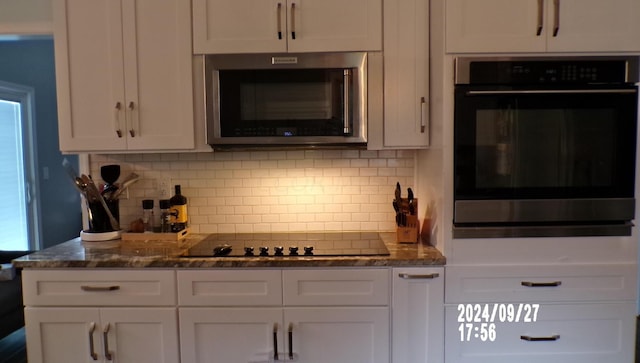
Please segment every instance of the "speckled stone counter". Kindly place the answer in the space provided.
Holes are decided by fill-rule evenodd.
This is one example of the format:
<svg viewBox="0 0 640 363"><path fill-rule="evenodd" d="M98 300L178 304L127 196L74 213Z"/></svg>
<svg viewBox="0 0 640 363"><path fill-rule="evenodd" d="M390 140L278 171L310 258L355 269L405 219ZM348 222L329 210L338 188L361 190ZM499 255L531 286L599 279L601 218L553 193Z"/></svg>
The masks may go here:
<svg viewBox="0 0 640 363"><path fill-rule="evenodd" d="M292 267L369 266L417 266L444 265L447 259L434 247L423 244L396 243L395 233L383 232L381 236L390 252L390 256L309 257L209 257L203 258L181 257L187 249L208 236L203 234L193 234L180 241L175 242L157 241L126 241L118 240L102 242L87 242L77 238L55 246L15 260L15 266L25 268L211 268Z"/></svg>

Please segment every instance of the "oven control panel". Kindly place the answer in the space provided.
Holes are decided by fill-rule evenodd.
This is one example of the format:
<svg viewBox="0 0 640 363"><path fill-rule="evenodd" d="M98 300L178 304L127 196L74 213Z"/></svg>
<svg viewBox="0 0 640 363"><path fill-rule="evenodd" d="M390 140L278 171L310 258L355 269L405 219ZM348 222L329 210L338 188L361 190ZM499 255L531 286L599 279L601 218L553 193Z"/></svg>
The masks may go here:
<svg viewBox="0 0 640 363"><path fill-rule="evenodd" d="M629 62L624 59L612 59L608 60L594 59L562 59L552 60L548 59L540 60L516 59L475 59L466 61L466 68L463 72L459 66L457 72L463 73L464 81L460 82L460 77L457 73L457 84L487 85L494 84L502 84L509 85L526 84L530 85L541 84L607 84L634 83L631 79Z"/></svg>

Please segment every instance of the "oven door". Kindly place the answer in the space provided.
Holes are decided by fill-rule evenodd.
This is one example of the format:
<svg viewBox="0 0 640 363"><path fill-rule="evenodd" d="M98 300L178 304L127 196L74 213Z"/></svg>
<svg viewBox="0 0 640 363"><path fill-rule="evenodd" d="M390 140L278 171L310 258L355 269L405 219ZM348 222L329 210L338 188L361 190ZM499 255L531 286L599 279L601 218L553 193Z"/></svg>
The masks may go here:
<svg viewBox="0 0 640 363"><path fill-rule="evenodd" d="M584 224L590 228L599 223L624 223L633 219L635 210L634 195L638 87L631 85L616 88L592 87L585 89L533 89L458 85L455 92L454 171L454 224L458 227L474 227L480 225L493 227L541 225L545 227Z"/></svg>

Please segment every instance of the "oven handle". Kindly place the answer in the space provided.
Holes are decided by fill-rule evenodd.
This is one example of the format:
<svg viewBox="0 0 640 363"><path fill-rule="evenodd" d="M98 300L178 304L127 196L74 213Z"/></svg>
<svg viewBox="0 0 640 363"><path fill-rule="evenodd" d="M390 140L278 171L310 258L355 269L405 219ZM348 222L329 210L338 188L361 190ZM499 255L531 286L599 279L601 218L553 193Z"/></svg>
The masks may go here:
<svg viewBox="0 0 640 363"><path fill-rule="evenodd" d="M508 90L502 91L498 90L476 91L467 91L466 94L471 96L476 95L495 95L528 94L626 94L635 93L638 91L634 89L586 89L584 90Z"/></svg>

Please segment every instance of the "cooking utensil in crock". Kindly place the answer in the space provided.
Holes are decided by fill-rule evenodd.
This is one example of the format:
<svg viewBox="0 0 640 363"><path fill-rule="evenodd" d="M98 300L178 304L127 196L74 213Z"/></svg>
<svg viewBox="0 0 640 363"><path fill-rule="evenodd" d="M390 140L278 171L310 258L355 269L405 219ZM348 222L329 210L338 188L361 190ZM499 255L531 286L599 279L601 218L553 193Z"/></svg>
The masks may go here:
<svg viewBox="0 0 640 363"><path fill-rule="evenodd" d="M86 190L90 200L97 200L101 204L105 211L110 223L112 228L116 231L120 229L118 220L116 220L104 199L98 190L93 180L86 175L83 174L81 177L82 181L87 185Z"/></svg>

